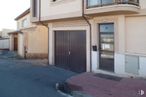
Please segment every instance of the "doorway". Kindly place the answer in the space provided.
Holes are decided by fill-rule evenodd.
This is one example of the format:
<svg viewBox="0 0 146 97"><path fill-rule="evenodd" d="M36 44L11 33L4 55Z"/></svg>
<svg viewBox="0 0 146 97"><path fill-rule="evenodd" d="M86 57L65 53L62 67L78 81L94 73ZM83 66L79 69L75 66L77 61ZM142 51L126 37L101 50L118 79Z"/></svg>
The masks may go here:
<svg viewBox="0 0 146 97"><path fill-rule="evenodd" d="M101 23L103 24L99 24L99 68L103 70L114 72L114 23Z"/></svg>
<svg viewBox="0 0 146 97"><path fill-rule="evenodd" d="M56 66L69 70L71 70L71 71L79 73L86 72L86 31L56 31L55 34L55 62Z"/></svg>
<svg viewBox="0 0 146 97"><path fill-rule="evenodd" d="M14 51L17 51L18 49L18 38L16 37L14 37Z"/></svg>

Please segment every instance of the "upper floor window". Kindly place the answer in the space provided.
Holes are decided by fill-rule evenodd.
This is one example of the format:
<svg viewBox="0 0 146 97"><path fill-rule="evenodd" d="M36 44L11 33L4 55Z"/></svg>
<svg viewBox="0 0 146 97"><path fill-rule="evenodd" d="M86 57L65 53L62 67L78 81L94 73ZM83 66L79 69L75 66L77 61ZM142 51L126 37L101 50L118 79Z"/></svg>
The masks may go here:
<svg viewBox="0 0 146 97"><path fill-rule="evenodd" d="M88 2L88 7L91 6L96 6L101 5L101 0L86 0L88 1L87 4Z"/></svg>
<svg viewBox="0 0 146 97"><path fill-rule="evenodd" d="M56 2L61 1L63 0L51 0L51 2Z"/></svg>
<svg viewBox="0 0 146 97"><path fill-rule="evenodd" d="M38 7L38 1L36 0L32 0L32 15L33 17L37 17L38 13L38 9L37 11Z"/></svg>
<svg viewBox="0 0 146 97"><path fill-rule="evenodd" d="M52 2L56 2L58 0L52 0Z"/></svg>
<svg viewBox="0 0 146 97"><path fill-rule="evenodd" d="M88 8L93 7L103 6L107 5L120 4L128 4L139 5L139 0L87 0L87 6Z"/></svg>
<svg viewBox="0 0 146 97"><path fill-rule="evenodd" d="M28 24L27 19L23 19L25 20L22 20L22 28L24 28L28 27Z"/></svg>

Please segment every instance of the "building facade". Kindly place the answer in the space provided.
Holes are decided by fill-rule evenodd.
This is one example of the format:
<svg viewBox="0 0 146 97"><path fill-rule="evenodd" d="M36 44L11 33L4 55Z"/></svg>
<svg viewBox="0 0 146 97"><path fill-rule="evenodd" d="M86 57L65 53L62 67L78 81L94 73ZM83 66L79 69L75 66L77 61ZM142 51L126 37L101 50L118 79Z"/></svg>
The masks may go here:
<svg viewBox="0 0 146 97"><path fill-rule="evenodd" d="M77 72L84 72L86 71L99 72L111 74L116 74L128 76L139 76L146 77L146 46L144 45L146 42L145 36L146 26L145 28L146 22L146 0L31 0L31 21L34 23L42 22L48 25L49 33L49 63Z"/></svg>
<svg viewBox="0 0 146 97"><path fill-rule="evenodd" d="M2 29L0 32L0 50L9 50L9 48L10 42L8 33L13 31L15 30L9 29Z"/></svg>
<svg viewBox="0 0 146 97"><path fill-rule="evenodd" d="M17 31L16 31L9 33L10 35L10 42L11 40L10 46L10 50L15 51L17 51L20 56L27 58L48 58L48 28L45 27L41 25L34 24L30 22L30 9L27 10L20 15L15 19L17 22Z"/></svg>
<svg viewBox="0 0 146 97"><path fill-rule="evenodd" d="M11 32L15 30L10 29L2 29L0 32L0 37L3 38L9 38L8 32L9 33Z"/></svg>

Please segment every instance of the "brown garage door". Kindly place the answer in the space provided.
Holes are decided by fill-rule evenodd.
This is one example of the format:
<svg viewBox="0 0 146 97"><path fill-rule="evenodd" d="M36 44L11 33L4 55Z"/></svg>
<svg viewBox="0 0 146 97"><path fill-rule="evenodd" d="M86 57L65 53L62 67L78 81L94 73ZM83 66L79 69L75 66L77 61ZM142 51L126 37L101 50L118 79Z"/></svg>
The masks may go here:
<svg viewBox="0 0 146 97"><path fill-rule="evenodd" d="M85 72L86 70L86 35L85 31L56 31L55 34L55 62L56 66L58 66L75 72L82 73L80 72Z"/></svg>

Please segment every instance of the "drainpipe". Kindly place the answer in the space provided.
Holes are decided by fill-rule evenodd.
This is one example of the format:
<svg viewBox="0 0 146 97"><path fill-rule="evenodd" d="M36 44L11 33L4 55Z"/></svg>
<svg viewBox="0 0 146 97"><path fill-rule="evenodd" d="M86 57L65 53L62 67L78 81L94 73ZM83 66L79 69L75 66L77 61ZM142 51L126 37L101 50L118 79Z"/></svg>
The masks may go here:
<svg viewBox="0 0 146 97"><path fill-rule="evenodd" d="M44 24L41 20L41 0L39 0L39 17L38 15L39 22L40 24L48 28L48 26Z"/></svg>
<svg viewBox="0 0 146 97"><path fill-rule="evenodd" d="M92 26L90 22L85 15L85 0L82 0L82 16L85 21L86 21L89 26L90 34L90 72L92 72L92 50L91 52L92 48L91 50L92 44Z"/></svg>

